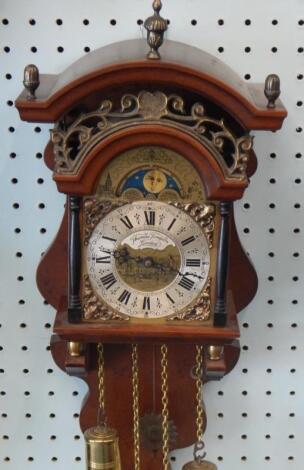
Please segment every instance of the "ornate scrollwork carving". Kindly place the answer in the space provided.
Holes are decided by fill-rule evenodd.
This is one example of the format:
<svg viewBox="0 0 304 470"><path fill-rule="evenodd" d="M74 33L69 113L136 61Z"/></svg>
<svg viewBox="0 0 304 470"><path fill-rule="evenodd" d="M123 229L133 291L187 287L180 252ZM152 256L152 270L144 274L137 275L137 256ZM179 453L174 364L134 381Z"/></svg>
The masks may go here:
<svg viewBox="0 0 304 470"><path fill-rule="evenodd" d="M106 304L102 302L99 298L94 292L88 275L84 275L83 296L83 303L84 319L87 320L114 321L112 320L126 321L130 319L126 316L120 315L119 313L112 309Z"/></svg>
<svg viewBox="0 0 304 470"><path fill-rule="evenodd" d="M212 248L213 244L213 238L215 226L215 222L216 208L214 204L207 203L205 204L190 203L176 202L170 202L170 204L187 212L202 228L206 236L208 243L209 248Z"/></svg>
<svg viewBox="0 0 304 470"><path fill-rule="evenodd" d="M187 114L184 98L176 95L167 95L160 91L151 92L141 91L138 95L128 94L122 96L119 110L113 110L113 103L109 100L103 101L97 110L81 115L66 129L60 124L51 131L51 136L54 147L56 167L56 172L60 173L75 174L82 161L94 146L105 137L118 130L142 122L160 122L165 125L178 128L193 135L206 145L224 170L227 178L242 180L246 178L246 168L250 150L252 146L252 137L248 134L238 137L227 127L223 119L215 119L206 115L203 103L194 103Z"/></svg>
<svg viewBox="0 0 304 470"><path fill-rule="evenodd" d="M178 313L174 316L169 318L170 321L174 320L193 321L206 321L210 319L211 307L211 278L208 278L207 282L202 292L199 297L196 301L194 305L191 306L185 310Z"/></svg>

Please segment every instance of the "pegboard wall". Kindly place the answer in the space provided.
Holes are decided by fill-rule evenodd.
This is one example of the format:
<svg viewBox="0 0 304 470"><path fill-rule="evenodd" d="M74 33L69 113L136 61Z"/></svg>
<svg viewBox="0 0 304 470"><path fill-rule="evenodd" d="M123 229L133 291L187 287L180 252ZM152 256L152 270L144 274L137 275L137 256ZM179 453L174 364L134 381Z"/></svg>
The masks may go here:
<svg viewBox="0 0 304 470"><path fill-rule="evenodd" d="M208 412L208 428L205 438L209 459L217 463L219 470L271 470L302 469L304 457L303 437L304 407L303 275L304 269L303 237L304 171L303 105L304 97L304 0L255 0L164 0L163 15L171 20L167 38L197 46L222 59L246 80L262 82L268 73L279 73L282 85L282 99L290 114L278 133L256 133L255 144L259 167L242 202L237 205L237 225L244 245L255 265L259 278L259 292L248 308L240 314L242 353L237 368L220 382L207 384L204 394ZM62 216L64 200L57 192L50 173L43 163L42 154L49 137L49 126L21 122L13 103L22 88L23 67L34 62L43 73L58 73L84 54L108 43L144 36L142 22L151 12L151 0L20 0L0 0L0 97L1 183L0 188L1 260L0 309L1 313L0 346L0 468L16 470L32 469L85 470L84 447L78 423L78 413L87 388L79 379L69 377L55 367L48 348L54 312L42 299L35 285L35 271L41 255L46 250L55 234ZM178 470L191 456L191 449L172 452L172 468Z"/></svg>

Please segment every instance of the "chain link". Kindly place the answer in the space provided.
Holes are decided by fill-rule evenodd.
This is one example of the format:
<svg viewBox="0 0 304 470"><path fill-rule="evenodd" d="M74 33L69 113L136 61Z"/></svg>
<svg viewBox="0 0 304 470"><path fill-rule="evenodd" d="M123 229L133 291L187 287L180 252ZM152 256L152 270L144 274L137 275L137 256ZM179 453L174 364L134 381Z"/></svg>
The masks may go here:
<svg viewBox="0 0 304 470"><path fill-rule="evenodd" d="M104 374L104 350L103 345L102 343L98 343L97 349L98 353L98 407L99 405L98 414L98 424L106 425L105 404L105 397Z"/></svg>
<svg viewBox="0 0 304 470"><path fill-rule="evenodd" d="M196 420L197 434L197 441L202 443L203 439L204 412L203 405L203 399L202 395L203 387L202 377L203 373L203 346L197 344L196 349L196 365L195 369L196 381L196 391L197 391L196 395L197 405L196 412L197 416Z"/></svg>
<svg viewBox="0 0 304 470"><path fill-rule="evenodd" d="M132 344L132 381L133 403L133 428L134 450L134 470L140 470L140 447L139 424L139 389L138 366L138 344Z"/></svg>
<svg viewBox="0 0 304 470"><path fill-rule="evenodd" d="M169 470L170 466L169 465L169 427L168 404L168 348L166 344L161 345L161 381L162 403L162 438L163 442L162 446L163 456L163 470Z"/></svg>

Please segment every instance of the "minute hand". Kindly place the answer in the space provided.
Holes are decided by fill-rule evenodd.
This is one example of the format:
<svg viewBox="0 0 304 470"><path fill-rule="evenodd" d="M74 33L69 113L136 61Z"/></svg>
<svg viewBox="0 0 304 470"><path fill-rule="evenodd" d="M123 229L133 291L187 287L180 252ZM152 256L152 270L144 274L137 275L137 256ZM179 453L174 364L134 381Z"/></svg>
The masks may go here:
<svg viewBox="0 0 304 470"><path fill-rule="evenodd" d="M205 278L195 273L187 272L183 273L179 270L175 268L169 267L168 265L159 263L153 262L153 266L156 267L160 268L163 270L167 268L168 268L168 271L174 272L181 276L191 276L199 279L203 279Z"/></svg>

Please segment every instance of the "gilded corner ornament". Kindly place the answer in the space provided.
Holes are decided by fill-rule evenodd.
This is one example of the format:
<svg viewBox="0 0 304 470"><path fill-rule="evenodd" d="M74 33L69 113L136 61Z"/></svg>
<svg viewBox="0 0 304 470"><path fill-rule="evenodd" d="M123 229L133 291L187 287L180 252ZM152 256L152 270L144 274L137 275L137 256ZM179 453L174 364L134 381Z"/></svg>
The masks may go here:
<svg viewBox="0 0 304 470"><path fill-rule="evenodd" d="M170 204L188 213L201 227L207 239L209 248L213 248L213 240L215 225L216 208L214 204L210 203L201 204L193 203L184 203L179 201L177 202L171 202Z"/></svg>
<svg viewBox="0 0 304 470"><path fill-rule="evenodd" d="M120 314L112 309L106 304L101 301L99 297L95 294L93 289L88 275L83 275L83 302L84 320L112 321L125 321L129 320L129 318Z"/></svg>
<svg viewBox="0 0 304 470"><path fill-rule="evenodd" d="M215 119L206 114L203 104L198 102L193 104L190 108L190 112L186 112L186 104L183 98L177 95L167 95L161 91L150 92L141 90L137 95L131 94L126 94L122 96L119 110L113 110L114 104L109 100L104 100L98 109L79 116L67 129L63 123L59 123L51 132L51 139L54 145L55 165L55 171L60 174L76 174L83 161L94 147L102 140L108 136L122 129L142 123L148 124L158 122L165 126L176 128L191 135L205 145L221 167L227 179L234 180L243 180L247 179L246 170L253 139L248 133L237 137L227 126L224 119Z"/></svg>
<svg viewBox="0 0 304 470"><path fill-rule="evenodd" d="M195 304L169 318L168 317L168 321L182 320L187 322L192 321L206 321L210 319L211 309L211 289L212 281L209 277L205 286L198 298L195 302Z"/></svg>
<svg viewBox="0 0 304 470"><path fill-rule="evenodd" d="M110 212L114 209L126 203L127 202L119 201L114 202L105 200L101 200L97 198L89 198L84 201L84 245L87 246L90 238L94 229L99 222Z"/></svg>

